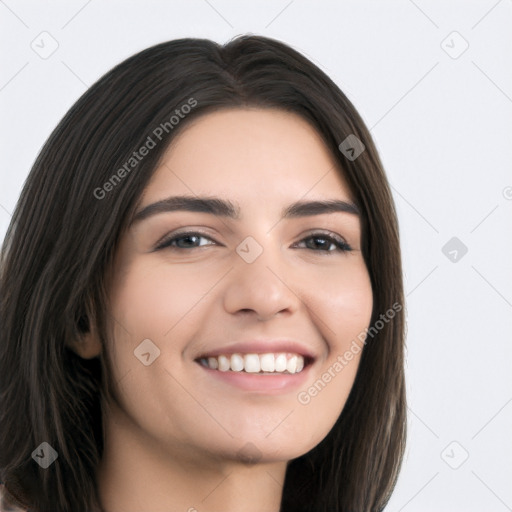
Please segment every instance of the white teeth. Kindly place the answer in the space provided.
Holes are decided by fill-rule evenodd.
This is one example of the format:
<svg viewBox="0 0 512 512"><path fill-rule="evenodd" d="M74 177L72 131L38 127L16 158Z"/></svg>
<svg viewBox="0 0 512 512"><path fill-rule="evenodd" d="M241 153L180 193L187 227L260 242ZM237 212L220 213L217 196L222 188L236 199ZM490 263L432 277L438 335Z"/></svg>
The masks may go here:
<svg viewBox="0 0 512 512"><path fill-rule="evenodd" d="M230 360L225 356L221 355L217 357L219 358L215 358L213 359L218 359L218 369L221 371L229 371L230 369ZM209 363L209 358L208 361Z"/></svg>
<svg viewBox="0 0 512 512"><path fill-rule="evenodd" d="M284 372L287 368L287 359L285 354L279 354L275 359L275 371L280 372Z"/></svg>
<svg viewBox="0 0 512 512"><path fill-rule="evenodd" d="M258 355L256 354L246 354L244 357L244 368L246 372L253 373L258 373L260 370L260 359Z"/></svg>
<svg viewBox="0 0 512 512"><path fill-rule="evenodd" d="M275 368L275 359L274 354L268 353L269 354L264 354L260 356L259 357L261 366L261 370L265 372L274 372Z"/></svg>
<svg viewBox="0 0 512 512"><path fill-rule="evenodd" d="M238 372L243 371L250 373L281 373L286 372L292 374L301 372L304 367L304 357L300 355L296 354L276 353L255 354L253 353L244 355L236 353L229 355L220 355L217 357L210 357L201 359L202 364L212 369L225 372L230 370Z"/></svg>
<svg viewBox="0 0 512 512"><path fill-rule="evenodd" d="M230 361L231 365L231 370L236 371L242 371L244 368L244 360L242 356L238 354L232 354Z"/></svg>
<svg viewBox="0 0 512 512"><path fill-rule="evenodd" d="M297 361L297 356L292 356L287 362L287 371L290 373L296 373Z"/></svg>

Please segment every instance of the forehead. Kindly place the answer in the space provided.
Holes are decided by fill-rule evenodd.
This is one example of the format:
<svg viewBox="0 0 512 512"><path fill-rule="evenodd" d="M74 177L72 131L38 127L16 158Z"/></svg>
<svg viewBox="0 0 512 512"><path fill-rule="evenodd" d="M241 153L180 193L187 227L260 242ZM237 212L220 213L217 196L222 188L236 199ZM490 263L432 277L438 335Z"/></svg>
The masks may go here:
<svg viewBox="0 0 512 512"><path fill-rule="evenodd" d="M296 114L276 109L240 109L236 108L209 113L191 121L170 144L143 195L142 203L162 199L169 194L212 194L232 197L242 204L247 202L272 203L274 199L286 197L294 200L307 194L309 199L327 196L350 199L351 195L338 163L318 132L304 119Z"/></svg>

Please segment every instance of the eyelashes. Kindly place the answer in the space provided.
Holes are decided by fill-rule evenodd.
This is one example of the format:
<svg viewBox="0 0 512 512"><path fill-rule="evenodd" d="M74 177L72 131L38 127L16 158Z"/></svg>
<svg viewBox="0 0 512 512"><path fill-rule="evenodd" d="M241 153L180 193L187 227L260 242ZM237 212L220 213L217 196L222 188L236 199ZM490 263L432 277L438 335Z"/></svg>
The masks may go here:
<svg viewBox="0 0 512 512"><path fill-rule="evenodd" d="M348 252L354 250L347 242L334 233L314 232L296 243L291 247L304 248L314 252L318 252L328 254L343 252ZM215 245L218 243L209 236L200 232L194 231L190 231L177 234L163 240L153 251L157 251L165 249L175 251L188 251L210 245ZM193 239L205 239L214 242L213 244L209 243L205 244L194 245ZM296 247L306 241L306 246ZM187 240L184 246L180 242Z"/></svg>
<svg viewBox="0 0 512 512"><path fill-rule="evenodd" d="M333 234L329 235L321 232L317 233L314 233L305 238L300 241L301 242L308 240L313 240L315 244L320 240L328 240L328 245L323 244L323 249L320 243L320 252L327 252L327 253L336 252L348 252L352 250L352 247L340 237ZM332 247L334 244L335 250L325 249L325 247ZM315 249L311 249L311 247L307 247L307 248L316 252L319 252Z"/></svg>

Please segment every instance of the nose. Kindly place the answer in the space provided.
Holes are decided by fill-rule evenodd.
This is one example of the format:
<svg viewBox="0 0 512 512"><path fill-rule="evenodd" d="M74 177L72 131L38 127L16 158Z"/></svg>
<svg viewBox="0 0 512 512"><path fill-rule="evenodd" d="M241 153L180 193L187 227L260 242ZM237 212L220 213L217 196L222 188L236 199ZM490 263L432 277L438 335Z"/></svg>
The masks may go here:
<svg viewBox="0 0 512 512"><path fill-rule="evenodd" d="M234 269L228 274L224 292L224 309L231 314L254 315L260 321L271 319L279 313L289 315L295 313L300 307L301 301L296 291L299 276L294 276L288 267L280 261L279 250L272 250L265 248L255 261L249 263L235 253Z"/></svg>

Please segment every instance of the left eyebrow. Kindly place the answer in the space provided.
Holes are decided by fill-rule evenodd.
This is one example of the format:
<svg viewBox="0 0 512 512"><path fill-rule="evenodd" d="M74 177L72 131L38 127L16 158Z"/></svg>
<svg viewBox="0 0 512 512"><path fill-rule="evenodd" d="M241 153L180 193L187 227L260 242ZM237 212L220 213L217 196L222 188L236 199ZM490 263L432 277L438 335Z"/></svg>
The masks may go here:
<svg viewBox="0 0 512 512"><path fill-rule="evenodd" d="M353 214L359 216L360 213L358 208L354 203L342 200L324 200L320 201L299 201L292 204L285 208L282 214L282 218L293 218L318 215L322 214L340 212Z"/></svg>
<svg viewBox="0 0 512 512"><path fill-rule="evenodd" d="M187 211L205 213L237 220L241 218L240 211L240 207L230 201L215 197L181 196L173 196L148 205L139 210L134 216L131 223L139 222L152 216L160 213L177 211ZM319 215L329 213L342 212L356 215L360 214L359 209L354 203L342 200L332 199L334 200L299 201L292 203L283 210L281 216L284 219Z"/></svg>

